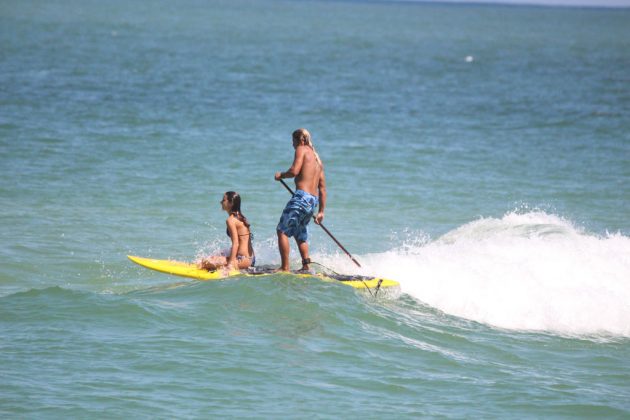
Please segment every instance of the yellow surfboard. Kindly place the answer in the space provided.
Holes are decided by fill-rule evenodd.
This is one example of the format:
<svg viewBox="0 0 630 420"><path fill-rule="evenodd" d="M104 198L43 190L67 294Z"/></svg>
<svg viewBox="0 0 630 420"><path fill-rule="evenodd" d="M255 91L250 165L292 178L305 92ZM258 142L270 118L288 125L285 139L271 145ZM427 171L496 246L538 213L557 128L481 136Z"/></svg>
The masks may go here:
<svg viewBox="0 0 630 420"><path fill-rule="evenodd" d="M145 258L129 255L128 258L135 263L149 269L168 274L174 275L206 281L211 280L219 280L235 276L249 276L254 277L270 275L276 273L268 271L252 269L239 271L235 270L224 276L221 270L213 271L209 271L197 268L196 264L171 260L162 260ZM314 277L325 281L338 282L359 289L376 289L392 287L396 287L400 284L393 280L375 277L356 276L348 275L318 274L290 273L300 277Z"/></svg>

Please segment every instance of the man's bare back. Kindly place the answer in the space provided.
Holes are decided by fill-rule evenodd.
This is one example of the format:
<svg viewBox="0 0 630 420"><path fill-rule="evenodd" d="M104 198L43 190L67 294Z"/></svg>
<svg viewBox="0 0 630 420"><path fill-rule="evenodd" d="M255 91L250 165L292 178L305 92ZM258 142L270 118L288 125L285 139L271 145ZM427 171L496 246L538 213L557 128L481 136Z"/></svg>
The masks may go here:
<svg viewBox="0 0 630 420"><path fill-rule="evenodd" d="M296 159L298 155L302 155L302 164L301 169L295 178L295 184L297 189L302 190L316 196L319 195L319 191L320 179L323 172L323 169L317 161L311 148L307 146L301 145L296 148Z"/></svg>

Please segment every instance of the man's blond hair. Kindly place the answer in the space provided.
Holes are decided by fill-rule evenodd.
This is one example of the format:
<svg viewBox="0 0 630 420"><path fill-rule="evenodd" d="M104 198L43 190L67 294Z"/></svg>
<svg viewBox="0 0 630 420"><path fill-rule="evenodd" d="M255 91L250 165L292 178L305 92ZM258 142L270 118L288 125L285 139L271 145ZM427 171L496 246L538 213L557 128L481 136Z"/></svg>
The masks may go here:
<svg viewBox="0 0 630 420"><path fill-rule="evenodd" d="M293 140L297 141L301 144L308 146L312 149L315 156L316 160L321 167L323 167L320 157L316 151L312 142L311 135L307 129L303 128L299 128L293 132L292 136Z"/></svg>

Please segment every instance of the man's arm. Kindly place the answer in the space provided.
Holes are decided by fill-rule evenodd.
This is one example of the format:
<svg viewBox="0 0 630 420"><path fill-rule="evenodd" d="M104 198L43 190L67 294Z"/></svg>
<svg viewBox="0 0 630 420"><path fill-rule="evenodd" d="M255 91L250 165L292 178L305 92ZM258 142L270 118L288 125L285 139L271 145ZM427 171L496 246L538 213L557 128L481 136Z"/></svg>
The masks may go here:
<svg viewBox="0 0 630 420"><path fill-rule="evenodd" d="M293 164L291 166L286 172L277 172L274 179L279 180L283 178L292 178L298 175L301 171L304 160L305 151L302 147L298 147L295 152Z"/></svg>
<svg viewBox="0 0 630 420"><path fill-rule="evenodd" d="M315 223L319 224L323 221L324 217L324 212L326 205L327 194L325 176L323 168L319 180L318 188L319 192L319 210L317 215L315 218Z"/></svg>

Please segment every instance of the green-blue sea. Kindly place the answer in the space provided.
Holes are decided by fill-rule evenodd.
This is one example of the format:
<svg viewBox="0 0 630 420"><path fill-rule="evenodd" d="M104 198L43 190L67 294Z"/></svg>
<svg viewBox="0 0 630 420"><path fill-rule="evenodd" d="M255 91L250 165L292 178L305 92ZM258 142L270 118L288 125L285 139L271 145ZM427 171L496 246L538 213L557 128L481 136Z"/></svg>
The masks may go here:
<svg viewBox="0 0 630 420"><path fill-rule="evenodd" d="M630 9L543 7L377 1L167 0L3 0L0 11L0 418L45 418L521 418L630 417ZM307 127L326 168L328 192L325 225L361 264L359 269L317 225L311 225L311 256L317 269L395 279L401 287L375 297L345 285L283 274L203 282L150 271L128 261L127 255L190 261L228 246L220 201L225 190L238 191L254 234L258 264L279 265L275 228L289 194L273 177L292 163L291 131ZM292 267L300 267L300 256L292 243Z"/></svg>

